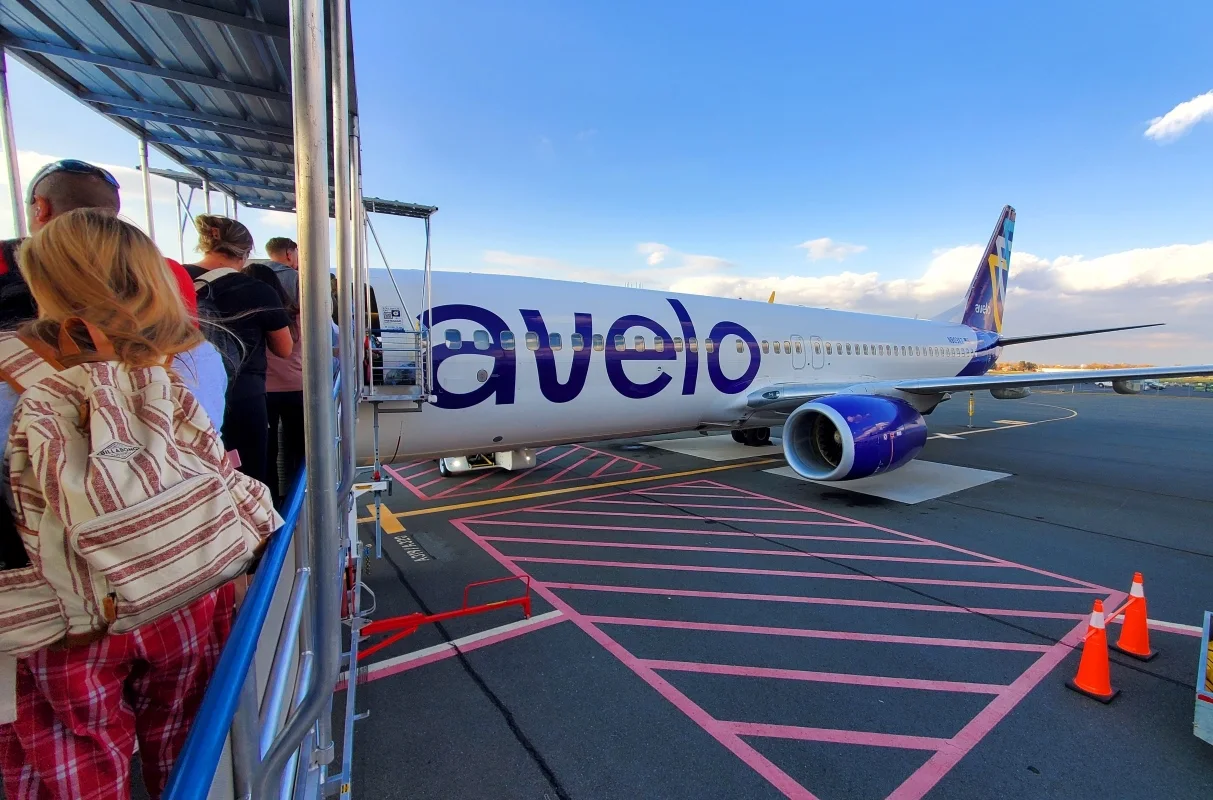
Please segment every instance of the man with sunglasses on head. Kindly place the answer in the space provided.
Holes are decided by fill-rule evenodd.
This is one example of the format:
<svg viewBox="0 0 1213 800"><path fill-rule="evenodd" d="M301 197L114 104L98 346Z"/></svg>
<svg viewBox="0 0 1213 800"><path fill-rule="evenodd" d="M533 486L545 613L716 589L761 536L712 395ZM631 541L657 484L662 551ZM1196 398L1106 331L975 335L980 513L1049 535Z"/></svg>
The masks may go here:
<svg viewBox="0 0 1213 800"><path fill-rule="evenodd" d="M73 159L63 159L49 164L40 169L29 183L26 200L28 222L31 233L37 233L52 219L66 212L82 208L100 209L117 215L120 210L119 183L108 171L89 163ZM23 239L0 240L0 330L10 330L37 316L37 309L17 265L17 254ZM196 296L192 280L182 266L175 261L166 258L166 263L172 271L188 311L196 315Z"/></svg>

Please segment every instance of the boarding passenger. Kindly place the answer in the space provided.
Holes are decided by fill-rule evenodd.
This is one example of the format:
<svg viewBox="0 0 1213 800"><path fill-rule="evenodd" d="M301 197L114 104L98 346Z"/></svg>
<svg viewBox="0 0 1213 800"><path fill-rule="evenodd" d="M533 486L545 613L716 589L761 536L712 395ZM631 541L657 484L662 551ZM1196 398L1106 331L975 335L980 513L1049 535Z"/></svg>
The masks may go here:
<svg viewBox="0 0 1213 800"><path fill-rule="evenodd" d="M15 690L15 721L0 726L0 767L5 795L12 800L129 799L131 763L137 744L150 797L159 798L202 699L234 617L234 577L246 568L259 542L281 521L269 506L266 488L232 470L211 420L223 418L225 374L218 360L210 374L181 359L203 340L153 242L136 227L102 211L81 209L56 216L21 247L18 264L36 303L39 318L0 338L0 445L6 453L5 477L18 491L6 494L5 503L25 545L41 555L27 567L0 571L0 652L17 657L15 681L7 683L10 703ZM70 520L83 547L72 560L55 559L49 542L63 539ZM139 582L115 582L114 568L139 563ZM192 542L189 518L208 520L208 542ZM239 562L216 560L210 551L235 542ZM159 509L172 502L174 515L149 514L141 508ZM216 527L218 507L237 510Z"/></svg>
<svg viewBox="0 0 1213 800"><path fill-rule="evenodd" d="M289 327L290 319L277 293L268 285L241 273L255 244L247 228L237 220L215 215L199 215L195 221L199 236L198 250L204 255L197 263L186 267L198 291L200 316L210 316L212 324L203 328L228 362L229 378L222 432L224 443L236 456L241 472L259 481L265 482L268 432L266 397L267 350L282 358L289 357L294 347Z"/></svg>
<svg viewBox="0 0 1213 800"><path fill-rule="evenodd" d="M36 173L29 184L26 197L28 225L31 233L36 233L56 216L79 208L92 208L116 215L120 210L119 184L108 170L74 159L64 159L47 164ZM13 239L0 242L0 330L11 330L37 316L37 310L17 264L17 252L23 240ZM183 267L174 260L165 258L187 308L192 315L196 311L195 292L192 280Z"/></svg>
<svg viewBox="0 0 1213 800"><path fill-rule="evenodd" d="M294 345L290 357L282 358L267 352L266 397L267 401L268 435L266 466L266 483L270 487L276 508L281 508L290 483L304 462L304 413L302 371L302 354L298 299L282 282L282 275L269 264L251 263L245 269L245 273L271 286L277 293L291 320L290 331ZM283 468L279 472L280 453ZM292 286L297 289L297 277Z"/></svg>

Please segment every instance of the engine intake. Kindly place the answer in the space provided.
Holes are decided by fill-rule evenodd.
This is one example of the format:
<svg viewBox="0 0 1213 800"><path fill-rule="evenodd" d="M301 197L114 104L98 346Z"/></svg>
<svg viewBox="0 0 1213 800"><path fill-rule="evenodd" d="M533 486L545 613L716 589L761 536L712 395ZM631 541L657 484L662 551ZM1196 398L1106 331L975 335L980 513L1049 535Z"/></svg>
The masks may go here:
<svg viewBox="0 0 1213 800"><path fill-rule="evenodd" d="M1142 383L1140 380L1118 379L1112 382L1113 389L1117 394L1128 395L1139 394L1142 390Z"/></svg>
<svg viewBox="0 0 1213 800"><path fill-rule="evenodd" d="M834 395L804 404L791 413L784 424L782 441L787 462L799 475L813 480L836 481L856 479L896 469L916 457L926 443L927 427L921 414L908 404L898 399L863 395Z"/></svg>

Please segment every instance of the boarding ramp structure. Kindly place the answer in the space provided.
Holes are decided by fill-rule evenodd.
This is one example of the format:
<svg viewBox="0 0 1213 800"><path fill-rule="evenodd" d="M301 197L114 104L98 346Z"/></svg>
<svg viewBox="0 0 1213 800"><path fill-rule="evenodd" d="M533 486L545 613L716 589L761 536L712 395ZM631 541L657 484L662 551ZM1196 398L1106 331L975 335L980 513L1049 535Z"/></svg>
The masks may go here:
<svg viewBox="0 0 1213 800"><path fill-rule="evenodd" d="M180 226L190 210L179 189L202 189L208 212L214 191L232 203L233 217L240 206L297 213L305 403L307 408L306 469L296 479L280 530L272 536L240 608L235 626L163 797L172 800L211 798L288 798L349 797L357 682L351 682L344 696L342 742L333 740L334 693L341 671L357 672L359 630L365 622L360 565L369 548L358 541L354 497L365 492L381 493L385 484L355 480L355 430L359 402L375 387L367 344L371 325L366 256L367 210L429 219L429 213L379 199L364 204L349 0L13 0L0 7L0 122L17 236L25 236L24 206L4 60L11 57L137 137L146 204L145 228L154 236L149 149L156 149L183 170L165 175L177 183ZM335 253L340 368L332 374L329 252ZM427 383L397 393L426 400ZM425 339L414 329L411 347L419 351ZM329 218L337 220L330 252Z"/></svg>

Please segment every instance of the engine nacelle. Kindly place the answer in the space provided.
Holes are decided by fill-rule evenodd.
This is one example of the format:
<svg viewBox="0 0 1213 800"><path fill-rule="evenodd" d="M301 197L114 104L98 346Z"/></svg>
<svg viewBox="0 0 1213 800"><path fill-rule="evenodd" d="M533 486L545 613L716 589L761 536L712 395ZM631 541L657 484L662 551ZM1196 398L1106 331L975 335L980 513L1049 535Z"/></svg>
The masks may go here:
<svg viewBox="0 0 1213 800"><path fill-rule="evenodd" d="M924 447L927 437L927 427L922 415L907 403L893 398L864 395L834 395L803 404L789 415L783 426L783 449L789 465L801 476L814 480L839 481L861 478L898 468L914 458Z"/></svg>
<svg viewBox="0 0 1213 800"><path fill-rule="evenodd" d="M1026 387L1000 387L990 389L990 394L996 399L1022 399L1030 396L1031 392L1030 388Z"/></svg>
<svg viewBox="0 0 1213 800"><path fill-rule="evenodd" d="M1117 379L1112 382L1112 387L1117 394L1127 395L1138 394L1142 392L1142 384L1139 380Z"/></svg>

